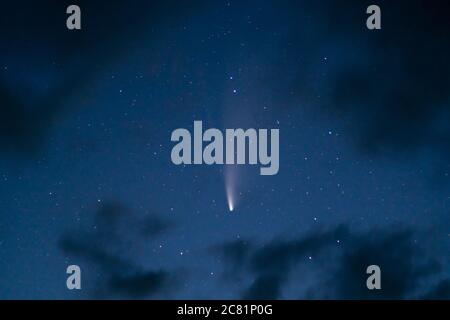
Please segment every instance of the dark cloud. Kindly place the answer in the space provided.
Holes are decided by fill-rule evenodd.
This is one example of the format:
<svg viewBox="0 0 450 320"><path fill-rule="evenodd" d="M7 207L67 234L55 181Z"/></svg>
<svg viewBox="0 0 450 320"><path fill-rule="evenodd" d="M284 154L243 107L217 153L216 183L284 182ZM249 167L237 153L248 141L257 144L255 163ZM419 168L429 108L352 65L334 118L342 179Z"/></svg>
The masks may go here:
<svg viewBox="0 0 450 320"><path fill-rule="evenodd" d="M289 268L294 265L300 260L312 255L316 255L329 245L337 240L347 236L348 230L343 227L339 227L332 230L319 232L301 239L292 241L275 241L264 246L263 250L259 250L255 252L250 263L251 269L259 273L276 273L280 270L289 271Z"/></svg>
<svg viewBox="0 0 450 320"><path fill-rule="evenodd" d="M173 271L145 267L135 261L137 257L130 253L131 246L146 241L148 236L154 237L162 235L169 230L170 224L155 216L144 219L146 228L144 235L141 229L142 221L134 215L122 205L116 202L103 204L97 211L91 231L85 229L64 234L59 243L61 250L68 255L79 258L94 267L89 270L100 270L100 275L95 286L90 294L98 298L150 298L170 294L175 284L174 279L179 276Z"/></svg>
<svg viewBox="0 0 450 320"><path fill-rule="evenodd" d="M222 280L226 283L230 281L239 283L245 280L247 275L246 272L246 268L250 254L253 250L253 243L247 240L241 239L223 243L218 245L213 246L209 249L209 253L213 255L219 254L223 263L225 267L221 276Z"/></svg>
<svg viewBox="0 0 450 320"><path fill-rule="evenodd" d="M133 298L139 298L151 296L160 293L167 286L170 275L166 272L162 271L149 271L132 274L131 276L116 275L110 278L109 284L109 290Z"/></svg>
<svg viewBox="0 0 450 320"><path fill-rule="evenodd" d="M319 35L312 39L310 30L305 30L303 22L293 22L289 29L291 34L289 54L293 57L301 57L297 66L279 66L291 70L296 70L291 90L301 101L315 110L326 111L341 121L362 151L370 153L385 153L397 156L409 156L419 154L428 158L440 157L446 159L436 166L445 167L450 157L450 124L446 120L450 115L450 65L447 60L450 53L450 21L448 17L450 6L449 1L377 1L382 11L382 30L370 31L365 27L365 11L370 1L338 3L332 0L319 3L297 4L309 15L321 22L313 25ZM322 57L327 57L326 63Z"/></svg>
<svg viewBox="0 0 450 320"><path fill-rule="evenodd" d="M164 233L174 226L173 224L154 215L151 215L146 218L142 223L141 232L142 230L143 235L153 237L158 236Z"/></svg>
<svg viewBox="0 0 450 320"><path fill-rule="evenodd" d="M0 76L0 151L28 157L38 152L49 137L49 133L61 116L69 112L69 105L80 105L75 99L86 93L99 73L109 68L128 52L132 51L144 34L146 42L149 46L159 35L148 31L162 23L169 23L197 7L201 2L183 4L177 3L178 10L172 10L173 1L156 2L128 1L117 1L105 4L95 1L77 1L82 11L82 31L68 31L66 27L66 7L73 3L69 1L53 1L45 0L35 3L17 1L3 6L0 22L0 36L8 45L8 49L1 52L2 62L6 64L11 60L19 66ZM32 83L26 82L41 74L46 77L51 74L49 84L44 92L34 92ZM7 52L15 52L15 56L9 56Z"/></svg>
<svg viewBox="0 0 450 320"><path fill-rule="evenodd" d="M100 206L96 213L97 224L98 223L105 223L111 226L116 225L122 217L124 213L128 211L121 203L110 201Z"/></svg>
<svg viewBox="0 0 450 320"><path fill-rule="evenodd" d="M432 290L428 292L423 296L422 295L421 299L431 300L435 300L450 299L450 282L449 278L444 280L440 281Z"/></svg>
<svg viewBox="0 0 450 320"><path fill-rule="evenodd" d="M421 170L432 170L440 187L445 180L450 154L450 124L447 120L450 116L450 42L448 36L450 32L450 21L448 17L450 6L449 1L377 1L382 10L382 30L372 32L365 28L365 10L371 2L347 3L328 1L298 5L311 19L315 34L306 29L302 20L291 20L288 55L298 58L299 63L295 65L278 65L280 69L295 70L291 89L297 106L309 106L313 112L324 111L340 120L348 135L364 153L399 157L409 162L414 155L421 159ZM421 247L421 243L427 238L411 230L391 232L377 230L369 234L350 233L339 250L331 244L325 244L323 249L331 258L327 265L319 265L323 275L330 274L330 280L326 284L327 291L319 291L316 287L306 290L308 297L350 299L398 299L423 297L434 298L449 298L447 274L443 271L445 258ZM267 256L248 270L255 278L253 286L248 289L244 296L283 297L283 286L287 283L285 273L304 265L298 260L294 244L275 241L268 247L281 246L278 251L262 248L251 253L248 259L254 261L258 255ZM375 260L383 270L383 291L369 291L365 287L365 268ZM439 275L435 287L431 284L433 279ZM300 10L292 10L293 14L299 14ZM428 286L423 284L427 278Z"/></svg>
<svg viewBox="0 0 450 320"><path fill-rule="evenodd" d="M317 255L331 244L346 236L348 232L345 228L340 227L333 230L320 232L297 240L275 240L260 247L254 246L249 246L247 241L237 240L239 241L229 242L215 248L225 259L226 266L232 270L224 270L228 274L236 274L238 270L249 274L254 280L252 284L244 292L242 298L247 299L275 299L281 296L282 288L288 279L290 273L302 260L307 261L309 256L313 255Z"/></svg>
<svg viewBox="0 0 450 320"><path fill-rule="evenodd" d="M119 255L108 252L106 249L98 245L96 236L85 236L65 235L60 239L59 246L64 252L71 255L82 257L104 269L113 272L120 272L121 269L128 269L132 267L130 263Z"/></svg>
<svg viewBox="0 0 450 320"><path fill-rule="evenodd" d="M414 299L423 296L433 299L450 298L448 294L448 275L442 269L444 263L440 257L425 249L420 243L424 238L420 233L409 230L396 229L399 231L373 230L366 233L350 232L348 228L342 227L319 232L294 240L277 240L255 247L251 250L243 250L240 242L228 243L215 248L226 258L227 267L236 270L236 265L240 265L241 271L254 280L242 293L242 299L268 299L287 298L283 290L297 277L296 272L301 269L303 280L314 279L313 284L299 288L304 292L301 298L344 299ZM366 286L367 275L366 270L368 266L374 264L380 266L382 274L382 290L368 290ZM443 279L435 288L429 285L431 279Z"/></svg>
<svg viewBox="0 0 450 320"><path fill-rule="evenodd" d="M252 285L244 292L242 298L247 300L250 299L258 299L264 300L275 299L281 296L282 288L284 281L284 275L267 274L263 274L258 276L254 281Z"/></svg>
<svg viewBox="0 0 450 320"><path fill-rule="evenodd" d="M431 256L425 252L415 239L415 234L409 230L403 230L391 232L380 230L374 230L368 234L364 235L355 234L345 242L352 241L345 246L344 251L335 270L330 270L332 277L329 281L329 287L334 288L337 299L395 299L416 298L419 291L429 289L420 287L422 281L440 273L439 257ZM382 272L382 290L375 290L369 291L366 286L366 268L370 265L378 265Z"/></svg>
<svg viewBox="0 0 450 320"><path fill-rule="evenodd" d="M252 245L248 240L235 240L218 245L211 248L211 252L215 253L215 252L219 251L225 260L228 266L230 266L234 269L239 269L239 267L245 264L249 255Z"/></svg>

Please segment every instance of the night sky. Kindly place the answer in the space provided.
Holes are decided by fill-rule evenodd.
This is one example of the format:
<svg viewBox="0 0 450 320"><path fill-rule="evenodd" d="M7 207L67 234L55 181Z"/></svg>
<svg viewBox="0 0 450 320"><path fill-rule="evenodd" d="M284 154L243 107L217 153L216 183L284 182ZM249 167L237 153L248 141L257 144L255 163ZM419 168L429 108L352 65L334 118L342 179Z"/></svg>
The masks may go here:
<svg viewBox="0 0 450 320"><path fill-rule="evenodd" d="M0 299L385 299L450 299L450 5L448 1L113 1L16 1L0 6ZM204 128L278 128L280 132L280 168L276 176L259 175L259 165L173 165L171 132L179 127L193 131L194 120L202 120ZM82 30L69 31L66 27L66 7L78 3L82 13ZM382 30L366 29L366 9L372 3L382 7ZM78 264L82 271L82 290L66 289L66 266ZM380 265L382 290L368 290L366 268L372 264ZM232 191L235 202L233 212L228 210L227 189Z"/></svg>

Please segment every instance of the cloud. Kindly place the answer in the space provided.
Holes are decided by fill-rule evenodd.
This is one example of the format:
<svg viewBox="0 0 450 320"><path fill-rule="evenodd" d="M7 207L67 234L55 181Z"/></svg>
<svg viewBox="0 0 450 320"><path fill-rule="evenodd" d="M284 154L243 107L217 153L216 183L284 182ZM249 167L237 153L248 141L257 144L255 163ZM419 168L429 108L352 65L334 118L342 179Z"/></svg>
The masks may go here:
<svg viewBox="0 0 450 320"><path fill-rule="evenodd" d="M242 250L242 242L238 241L215 247L217 252L225 258L225 274L238 267L241 273L253 281L242 290L241 298L248 299L314 298L327 299L414 299L422 297L437 299L449 298L448 273L443 272L444 262L439 255L421 245L423 234L407 229L398 229L391 231L384 229L371 230L365 233L351 232L348 227L341 226L327 230L316 232L297 239L289 240L276 239L270 242ZM379 265L382 273L382 290L368 290L366 286L367 275L366 268L373 264ZM300 277L302 280L294 296L292 291L286 292ZM438 284L434 287L437 278Z"/></svg>
<svg viewBox="0 0 450 320"><path fill-rule="evenodd" d="M336 268L329 268L329 272L332 276L329 281L329 287L334 289L337 298L342 299L397 299L416 298L420 291L430 289L422 287L422 281L426 283L434 276L441 272L437 256L429 256L419 244L414 240L417 235L410 230L403 230L391 232L380 230L375 230L366 235L355 234L345 242L351 241L350 245L344 249ZM381 268L382 276L382 290L368 290L366 286L366 268L370 265L377 265Z"/></svg>
<svg viewBox="0 0 450 320"><path fill-rule="evenodd" d="M348 232L345 228L339 227L332 230L319 232L300 239L292 240L275 240L260 247L255 245L250 246L248 241L236 240L238 241L227 242L222 245L214 247L215 252L218 253L225 258L225 274L236 274L238 270L244 273L254 279L253 283L242 293L242 298L247 299L275 299L281 297L282 289L289 277L290 272L302 261L307 261L309 256L318 254L336 240L344 237Z"/></svg>
<svg viewBox="0 0 450 320"><path fill-rule="evenodd" d="M252 249L253 245L250 241L241 239L223 243L219 245L214 246L210 249L210 253L214 254L218 252L223 258L228 272L223 276L236 278L240 273L242 271L242 267L248 263L248 258Z"/></svg>
<svg viewBox="0 0 450 320"><path fill-rule="evenodd" d="M309 106L314 114L320 110L325 115L332 115L353 140L360 151L372 154L386 154L398 157L419 155L434 163L433 167L439 171L446 168L450 155L450 124L447 120L450 116L450 65L447 60L450 53L450 42L445 40L450 32L448 15L450 5L449 1L377 1L382 11L382 30L368 31L365 25L365 11L370 2L344 3L332 1L303 3L288 3L293 15L306 15L296 19L287 19L289 24L288 49L283 46L283 54L290 58L281 61L274 70L274 77L284 74L287 81L291 80L284 97L295 97L291 105L302 108ZM305 29L305 21L310 24ZM293 65L291 61L300 61Z"/></svg>
<svg viewBox="0 0 450 320"><path fill-rule="evenodd" d="M0 152L20 156L26 158L40 151L60 117L72 111L71 106L79 108L80 102L76 99L86 94L88 89L92 87L99 74L112 66L135 47L144 36L146 46L160 38L156 34L148 31L160 24L179 18L180 13L186 15L197 7L201 2L183 4L167 1L158 3L137 1L114 1L105 5L95 1L78 1L82 17L82 31L68 31L65 26L67 16L66 9L70 2L44 0L37 3L29 3L25 6L15 1L4 5L0 22L0 36L8 45L9 50L1 52L2 67L9 67L0 78ZM34 81L46 85L46 89L36 93ZM175 3L178 10L172 10Z"/></svg>
<svg viewBox="0 0 450 320"><path fill-rule="evenodd" d="M105 249L98 245L96 236L85 236L65 235L60 239L59 244L60 248L66 253L84 258L93 263L110 272L119 272L123 269L128 269L132 268L132 264L131 264L120 256L109 252Z"/></svg>
<svg viewBox="0 0 450 320"><path fill-rule="evenodd" d="M121 204L116 202L110 202L102 205L96 213L93 227L75 232L66 232L59 241L59 247L65 254L75 257L80 258L91 266L90 271L99 270L96 284L89 293L97 298L150 298L170 294L176 286L175 280L178 276L177 272L153 267L144 266L136 261L137 257L132 253L137 249L132 247L146 241L148 237L155 237L160 236L170 231L170 224L156 216L150 216L143 219L138 218ZM145 233L141 229L143 224Z"/></svg>
<svg viewBox="0 0 450 320"><path fill-rule="evenodd" d="M431 300L435 300L450 299L450 279L444 279L439 282L433 289L421 297L421 299Z"/></svg>
<svg viewBox="0 0 450 320"><path fill-rule="evenodd" d="M164 220L157 216L153 215L151 215L146 218L142 223L141 229L142 233L144 236L155 237L165 233L167 231L171 229L174 225L165 220Z"/></svg>
<svg viewBox="0 0 450 320"><path fill-rule="evenodd" d="M263 274L258 276L251 286L247 289L245 291L241 298L248 300L249 299L265 300L275 299L281 295L281 291L284 280L284 275L267 274Z"/></svg>
<svg viewBox="0 0 450 320"><path fill-rule="evenodd" d="M139 298L151 296L159 293L165 289L168 283L169 273L162 271L149 271L136 273L129 276L127 276L116 274L115 276L111 277L108 283L109 291L115 292L132 298Z"/></svg>

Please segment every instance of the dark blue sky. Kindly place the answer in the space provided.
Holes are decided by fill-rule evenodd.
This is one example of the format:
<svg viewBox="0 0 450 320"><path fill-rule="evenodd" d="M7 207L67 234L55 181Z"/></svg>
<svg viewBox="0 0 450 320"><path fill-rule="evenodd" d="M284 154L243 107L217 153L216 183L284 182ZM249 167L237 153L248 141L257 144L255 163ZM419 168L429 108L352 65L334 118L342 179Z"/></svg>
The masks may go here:
<svg viewBox="0 0 450 320"><path fill-rule="evenodd" d="M82 11L82 31L68 31L65 26L67 1L18 1L1 7L0 116L0 298L189 298L276 298L281 299L314 298L355 299L388 298L450 298L449 251L450 243L449 194L450 126L449 4L443 1L376 1L382 11L382 30L370 31L365 26L368 1L209 1L201 2L100 1L78 1ZM280 170L276 176L259 176L259 166L242 166L234 171L235 210L229 213L225 187L225 166L175 166L170 159L172 130L183 127L192 130L194 120L202 120L204 128L280 128ZM376 292L366 290L366 267L371 264L381 265L383 290ZM69 291L66 287L66 266L79 264L82 271L82 291Z"/></svg>

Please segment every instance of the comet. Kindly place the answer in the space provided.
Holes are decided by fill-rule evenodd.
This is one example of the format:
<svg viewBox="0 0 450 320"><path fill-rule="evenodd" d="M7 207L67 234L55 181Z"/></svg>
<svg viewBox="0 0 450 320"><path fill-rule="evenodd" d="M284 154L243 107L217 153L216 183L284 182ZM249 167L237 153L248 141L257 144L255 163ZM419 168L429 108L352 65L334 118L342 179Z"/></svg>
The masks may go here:
<svg viewBox="0 0 450 320"><path fill-rule="evenodd" d="M232 202L232 200L229 200L228 204L229 208L229 211L232 212L234 210Z"/></svg>
<svg viewBox="0 0 450 320"><path fill-rule="evenodd" d="M234 208L234 197L233 199L234 194L233 190L232 185L226 182L225 189L227 194L228 210L230 210L230 212L233 212Z"/></svg>
<svg viewBox="0 0 450 320"><path fill-rule="evenodd" d="M225 176L225 189L228 207L229 211L232 212L234 211L236 203L235 194L235 176L236 174L235 169L228 167L224 170Z"/></svg>
<svg viewBox="0 0 450 320"><path fill-rule="evenodd" d="M227 199L229 211L232 212L234 210L233 197L231 193L227 192Z"/></svg>

